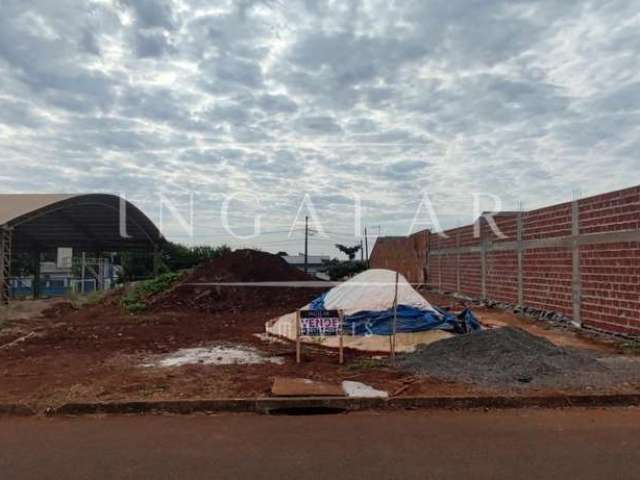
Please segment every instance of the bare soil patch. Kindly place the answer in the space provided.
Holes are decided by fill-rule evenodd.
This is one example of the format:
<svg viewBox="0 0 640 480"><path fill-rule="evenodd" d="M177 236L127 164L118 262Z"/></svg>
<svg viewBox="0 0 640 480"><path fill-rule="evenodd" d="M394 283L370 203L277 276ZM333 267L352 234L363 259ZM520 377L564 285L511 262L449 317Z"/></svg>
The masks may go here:
<svg viewBox="0 0 640 480"><path fill-rule="evenodd" d="M316 297L321 291L311 288L196 287L188 284L224 281L299 281L308 277L288 266L281 258L260 252L240 251L202 266L189 274L171 290L150 300L149 311L131 316L121 307L122 291L112 292L95 305L85 305L77 310L58 305L45 316L12 321L6 336L0 330L0 346L32 332L38 333L0 351L0 402L16 402L40 406L83 401L194 399L269 396L274 377L291 377L338 383L348 380L361 382L394 395L429 395L434 396L495 395L505 391L503 387L470 384L463 380L418 375L402 370L390 362L373 358L368 354L346 350L344 365L338 365L337 352L305 345L302 364L295 364L295 344L265 341L255 335L264 333L265 322L301 307ZM201 363L170 367L143 367L150 359L192 348L210 348L218 344L257 350L267 357L277 356L283 363L215 365ZM480 320L490 322L496 312L473 307ZM637 385L607 388L607 393L637 391ZM427 300L436 305L447 306L452 300L427 295ZM557 393L560 389L541 386L539 392ZM519 321L514 315L500 313L511 317L508 321ZM451 308L458 311L462 305L456 304Z"/></svg>

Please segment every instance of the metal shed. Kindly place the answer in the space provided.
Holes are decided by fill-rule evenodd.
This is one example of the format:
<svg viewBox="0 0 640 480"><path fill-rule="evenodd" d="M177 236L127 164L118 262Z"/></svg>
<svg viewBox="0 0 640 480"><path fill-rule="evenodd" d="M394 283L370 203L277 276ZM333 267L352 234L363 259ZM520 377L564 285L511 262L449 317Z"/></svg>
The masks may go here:
<svg viewBox="0 0 640 480"><path fill-rule="evenodd" d="M47 250L59 247L66 247L95 252L142 250L158 252L158 248L164 241L162 234L150 219L133 204L118 196L105 194L0 194L0 303L7 303L9 295L8 284L11 265L11 255L17 253L31 253L35 255Z"/></svg>

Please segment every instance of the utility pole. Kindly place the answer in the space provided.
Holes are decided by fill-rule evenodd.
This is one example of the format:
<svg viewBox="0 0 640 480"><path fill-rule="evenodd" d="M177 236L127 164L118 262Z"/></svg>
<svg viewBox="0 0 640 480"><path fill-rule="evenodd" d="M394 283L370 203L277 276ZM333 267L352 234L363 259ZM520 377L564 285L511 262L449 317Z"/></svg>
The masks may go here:
<svg viewBox="0 0 640 480"><path fill-rule="evenodd" d="M365 225L364 233L365 239L364 237L365 242L366 258L367 267L369 267L369 256L368 239L367 228Z"/></svg>
<svg viewBox="0 0 640 480"><path fill-rule="evenodd" d="M360 246L361 262L364 263L364 248L363 241L361 238Z"/></svg>
<svg viewBox="0 0 640 480"><path fill-rule="evenodd" d="M308 216L306 216L305 219L305 237L304 258L304 272L308 274L308 239L309 233L308 220Z"/></svg>

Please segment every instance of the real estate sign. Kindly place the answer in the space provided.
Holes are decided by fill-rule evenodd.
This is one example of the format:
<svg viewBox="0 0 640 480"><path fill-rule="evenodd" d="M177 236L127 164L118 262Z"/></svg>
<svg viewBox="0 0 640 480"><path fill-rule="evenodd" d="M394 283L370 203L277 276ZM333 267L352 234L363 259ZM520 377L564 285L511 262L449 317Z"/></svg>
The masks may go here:
<svg viewBox="0 0 640 480"><path fill-rule="evenodd" d="M342 322L339 310L300 310L300 335L305 336L335 336L340 334L342 329Z"/></svg>
<svg viewBox="0 0 640 480"><path fill-rule="evenodd" d="M343 349L343 314L341 310L298 310L296 317L296 359L299 364L301 360L301 344L300 337L305 336L318 337L339 336L339 360L342 365L344 360Z"/></svg>

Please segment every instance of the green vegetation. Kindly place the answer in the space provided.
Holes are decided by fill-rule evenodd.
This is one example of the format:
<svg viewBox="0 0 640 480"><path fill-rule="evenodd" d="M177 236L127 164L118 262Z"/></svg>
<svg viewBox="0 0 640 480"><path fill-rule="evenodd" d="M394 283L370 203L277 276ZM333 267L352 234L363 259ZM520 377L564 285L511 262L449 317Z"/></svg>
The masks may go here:
<svg viewBox="0 0 640 480"><path fill-rule="evenodd" d="M122 305L129 313L134 314L143 312L147 307L146 301L151 297L170 289L184 274L171 272L163 274L153 279L144 281L137 284L126 294L122 300Z"/></svg>
<svg viewBox="0 0 640 480"><path fill-rule="evenodd" d="M363 271L367 270L366 262L356 261L341 261L337 259L333 259L325 262L322 271L328 275L332 281L336 281L351 277Z"/></svg>
<svg viewBox="0 0 640 480"><path fill-rule="evenodd" d="M387 360L376 359L369 357L365 357L356 360L350 363L347 367L350 370L363 370L378 369L387 365Z"/></svg>
<svg viewBox="0 0 640 480"><path fill-rule="evenodd" d="M640 355L640 341L636 340L632 340L622 344L622 349L624 353L624 354L631 355Z"/></svg>
<svg viewBox="0 0 640 480"><path fill-rule="evenodd" d="M367 270L367 264L363 261L356 261L355 259L357 252L361 250L362 246L360 245L351 246L351 247L340 244L336 244L335 247L350 259L347 261L342 261L336 258L325 262L321 272L326 273L332 281L337 281L352 277L361 272Z"/></svg>
<svg viewBox="0 0 640 480"><path fill-rule="evenodd" d="M224 245L218 247L206 246L199 246L189 247L181 244L168 242L163 245L160 257L160 266L159 273L167 273L190 269L201 263L208 261L230 252L231 250L228 246ZM149 253L124 252L119 255L119 262L123 268L123 273L119 279L119 283L134 281L151 277L154 273L153 266L153 256Z"/></svg>
<svg viewBox="0 0 640 480"><path fill-rule="evenodd" d="M66 294L69 301L75 308L79 308L85 305L93 305L99 303L102 298L106 295L107 291L105 290L96 290L84 295L78 292L70 291Z"/></svg>
<svg viewBox="0 0 640 480"><path fill-rule="evenodd" d="M336 248L347 256L350 262L353 262L357 253L358 252L362 249L362 245L358 245L352 246L351 247L340 244L336 244L335 246Z"/></svg>
<svg viewBox="0 0 640 480"><path fill-rule="evenodd" d="M206 246L197 246L189 247L175 243L169 242L163 246L162 253L162 262L165 268L169 271L178 271L192 268L200 263L214 259L231 252L230 247L223 245L218 247Z"/></svg>

